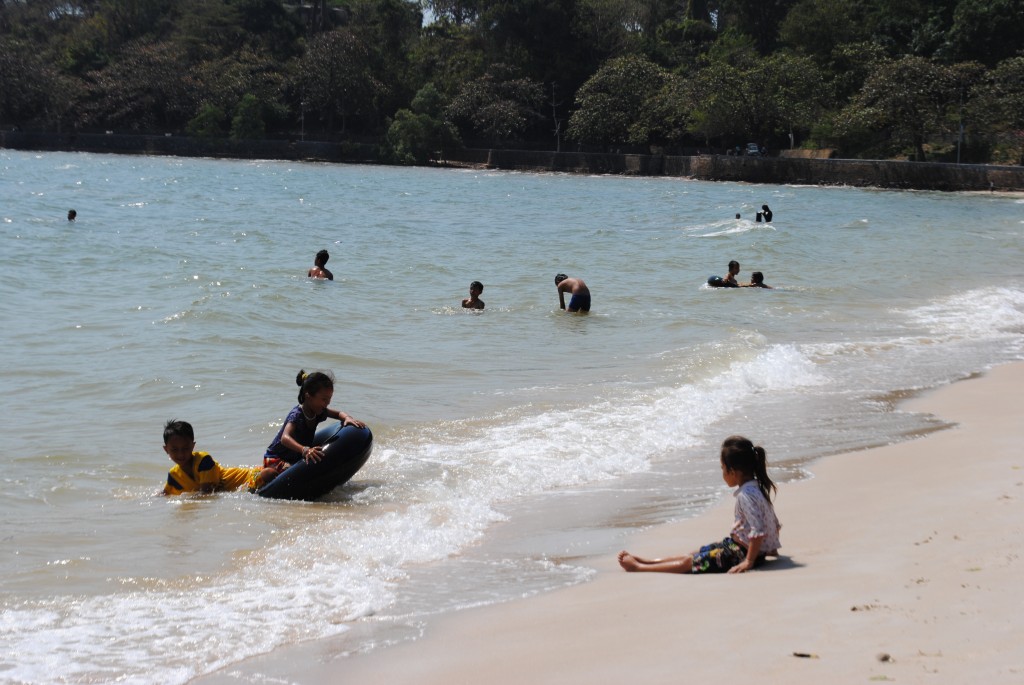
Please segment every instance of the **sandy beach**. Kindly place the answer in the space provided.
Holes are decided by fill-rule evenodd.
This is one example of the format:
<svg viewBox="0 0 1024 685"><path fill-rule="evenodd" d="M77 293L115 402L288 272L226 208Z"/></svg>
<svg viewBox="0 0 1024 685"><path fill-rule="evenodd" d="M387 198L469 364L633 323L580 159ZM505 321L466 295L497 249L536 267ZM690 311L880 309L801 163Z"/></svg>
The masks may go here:
<svg viewBox="0 0 1024 685"><path fill-rule="evenodd" d="M697 577L623 572L613 556L592 560L598 577L592 582L533 598L462 612L432 622L421 639L355 656L333 653L328 641L240 664L196 682L383 683L660 683L752 678L771 683L846 683L885 681L904 683L1024 683L1024 595L1017 538L1024 530L1024 433L1016 400L1024 383L1024 364L1018 362L901 404L902 411L928 412L955 425L910 442L825 458L808 466L813 478L781 486L775 506L783 525L781 558L745 575ZM628 541L629 551L649 557L684 553L726 534L732 522L732 498L727 498L700 517L647 530ZM772 460L770 436L751 436L764 443Z"/></svg>

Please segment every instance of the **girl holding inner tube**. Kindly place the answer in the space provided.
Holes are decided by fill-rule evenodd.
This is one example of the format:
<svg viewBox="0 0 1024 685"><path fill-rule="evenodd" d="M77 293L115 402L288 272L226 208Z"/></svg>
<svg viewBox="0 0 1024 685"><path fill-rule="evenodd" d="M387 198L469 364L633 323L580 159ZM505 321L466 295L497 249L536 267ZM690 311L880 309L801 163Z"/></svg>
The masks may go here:
<svg viewBox="0 0 1024 685"><path fill-rule="evenodd" d="M272 468L279 474L291 465L300 461L319 462L324 456L322 447L312 445L318 424L329 418L337 419L344 424L364 428L365 423L344 412L330 407L334 389L333 375L328 372L316 371L308 374L301 370L296 377L296 383L300 388L297 404L288 414L283 425L268 447L264 456L264 468Z"/></svg>

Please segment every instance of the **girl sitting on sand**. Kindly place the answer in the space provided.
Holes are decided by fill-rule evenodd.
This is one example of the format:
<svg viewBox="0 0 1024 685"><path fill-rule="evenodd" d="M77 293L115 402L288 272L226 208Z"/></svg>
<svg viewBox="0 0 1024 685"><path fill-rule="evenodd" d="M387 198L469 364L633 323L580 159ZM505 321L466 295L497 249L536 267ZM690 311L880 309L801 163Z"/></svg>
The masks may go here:
<svg viewBox="0 0 1024 685"><path fill-rule="evenodd" d="M768 475L765 450L742 436L731 436L724 441L721 450L721 463L723 480L729 487L736 487L735 521L731 534L721 541L706 545L690 555L651 560L643 559L622 550L618 557L620 565L628 572L638 571L680 573L741 573L756 567L768 556L778 556L780 525L771 502L770 494L778 489Z"/></svg>

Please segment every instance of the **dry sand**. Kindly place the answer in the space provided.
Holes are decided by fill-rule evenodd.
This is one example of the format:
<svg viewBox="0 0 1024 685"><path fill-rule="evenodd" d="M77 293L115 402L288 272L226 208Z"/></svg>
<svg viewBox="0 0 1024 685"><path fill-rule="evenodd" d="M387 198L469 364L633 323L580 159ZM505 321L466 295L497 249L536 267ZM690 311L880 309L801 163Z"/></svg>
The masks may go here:
<svg viewBox="0 0 1024 685"><path fill-rule="evenodd" d="M911 401L902 409L929 412L958 425L915 441L826 458L810 466L813 479L781 486L775 505L782 524L783 557L745 575L697 576L622 572L612 555L593 562L599 573L593 582L521 601L461 612L432 622L420 640L347 658L315 647L280 680L249 662L199 682L379 683L412 684L670 683L752 679L770 683L1024 683L1024 579L1018 544L1024 533L1024 428L1017 400L1024 385L1024 364L1012 364ZM724 536L732 523L731 497L701 517L648 530L629 541L629 550L643 556L675 555Z"/></svg>

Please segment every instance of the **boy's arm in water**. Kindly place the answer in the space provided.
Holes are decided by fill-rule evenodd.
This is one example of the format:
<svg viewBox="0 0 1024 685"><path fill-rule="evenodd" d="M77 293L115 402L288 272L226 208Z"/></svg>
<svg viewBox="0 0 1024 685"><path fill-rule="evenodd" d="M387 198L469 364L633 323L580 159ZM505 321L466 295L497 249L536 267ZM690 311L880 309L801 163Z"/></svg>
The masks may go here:
<svg viewBox="0 0 1024 685"><path fill-rule="evenodd" d="M562 281L556 285L558 291L559 297L560 309L566 309L564 298L564 294L571 286L572 279L567 278Z"/></svg>

